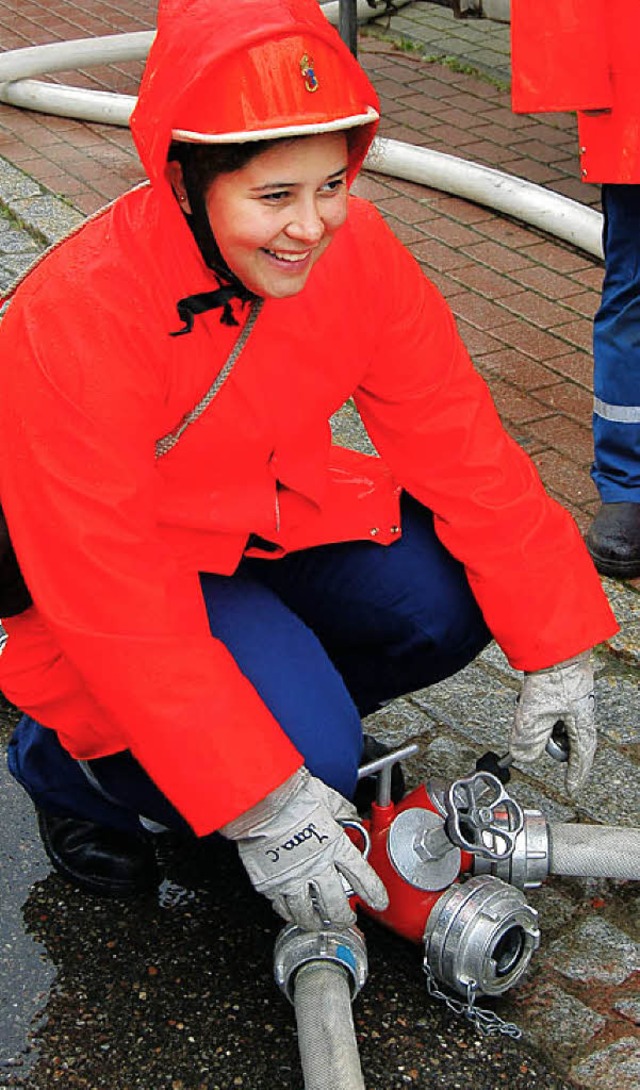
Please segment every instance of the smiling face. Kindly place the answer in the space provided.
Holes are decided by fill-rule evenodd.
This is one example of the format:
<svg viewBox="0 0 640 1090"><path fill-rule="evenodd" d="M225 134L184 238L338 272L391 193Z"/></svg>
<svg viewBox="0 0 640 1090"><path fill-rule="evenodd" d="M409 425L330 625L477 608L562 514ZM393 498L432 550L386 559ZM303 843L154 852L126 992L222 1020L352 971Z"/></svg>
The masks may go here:
<svg viewBox="0 0 640 1090"><path fill-rule="evenodd" d="M251 292L263 297L282 298L294 295L302 290L313 267L330 244L332 237L345 220L347 212L347 141L344 133L327 133L280 142L257 155L239 170L218 175L209 186L205 196L207 215L220 251L228 266Z"/></svg>

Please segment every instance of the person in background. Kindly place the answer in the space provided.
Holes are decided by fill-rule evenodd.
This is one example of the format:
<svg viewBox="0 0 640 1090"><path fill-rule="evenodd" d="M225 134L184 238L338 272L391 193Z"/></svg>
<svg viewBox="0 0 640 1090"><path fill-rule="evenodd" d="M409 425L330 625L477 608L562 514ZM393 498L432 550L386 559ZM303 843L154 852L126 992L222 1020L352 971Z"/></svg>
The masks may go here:
<svg viewBox="0 0 640 1090"><path fill-rule="evenodd" d="M618 628L574 521L546 493L530 460L506 432L443 299L371 204L348 195L378 123L378 100L371 82L312 0L164 0L131 126L150 183L125 194L37 263L14 292L0 326L0 428L3 438L0 495L19 578L9 579L11 610L0 609L8 637L0 659L0 688L24 714L9 744L9 768L36 804L42 841L57 871L84 889L105 894L137 893L158 882L151 831L161 826L201 837L216 831L235 842L251 880L284 918L311 929L354 919L342 877L374 908L386 907L386 889L345 833L363 748L362 718L392 698L436 682L466 666L493 637L524 676L509 746L515 760L541 757L557 718L565 719L571 746L566 788L577 793L588 776L596 745L591 648ZM352 396L378 454L366 455L332 444L330 418Z"/></svg>
<svg viewBox="0 0 640 1090"><path fill-rule="evenodd" d="M594 380L594 458L592 476L602 502L586 535L586 544L600 573L626 579L640 577L640 82L638 78L637 43L640 37L640 6L623 0L562 0L539 0L534 4L511 0L512 61L512 101L514 112L530 113L577 110L581 180L601 184L605 270L600 306L595 316L593 334Z"/></svg>

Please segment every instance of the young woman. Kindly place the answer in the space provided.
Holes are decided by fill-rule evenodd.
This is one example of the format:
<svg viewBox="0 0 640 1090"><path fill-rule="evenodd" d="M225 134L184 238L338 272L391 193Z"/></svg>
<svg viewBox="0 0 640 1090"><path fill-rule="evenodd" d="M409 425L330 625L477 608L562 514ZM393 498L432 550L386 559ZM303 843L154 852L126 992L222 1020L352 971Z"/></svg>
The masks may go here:
<svg viewBox="0 0 640 1090"><path fill-rule="evenodd" d="M100 892L133 892L155 880L153 850L143 832L152 823L233 837L256 888L270 896L279 913L307 927L352 919L340 874L369 902L382 908L386 893L336 820L348 815L362 747L361 718L387 700L457 672L494 637L525 676L510 745L516 760L539 756L557 718L564 717L572 743L568 787L575 792L587 774L596 744L589 649L617 627L573 520L545 494L533 465L502 428L485 385L474 371L445 302L370 205L347 194L376 130L378 102L367 78L312 0L173 0L160 5L159 24L131 127L151 183L126 194L46 257L16 290L1 326L0 423L5 454L0 469L0 495L20 569L34 604L4 622L9 637L0 661L1 689L25 714L9 747L10 769L36 802L43 841L57 869L84 887ZM366 456L331 445L330 416L352 396L380 457Z"/></svg>

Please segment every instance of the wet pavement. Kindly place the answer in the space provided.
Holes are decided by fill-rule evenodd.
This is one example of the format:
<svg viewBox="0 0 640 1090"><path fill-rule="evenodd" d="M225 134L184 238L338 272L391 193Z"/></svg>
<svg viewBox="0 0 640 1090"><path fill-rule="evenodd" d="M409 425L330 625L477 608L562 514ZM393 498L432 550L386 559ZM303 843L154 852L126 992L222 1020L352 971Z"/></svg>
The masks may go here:
<svg viewBox="0 0 640 1090"><path fill-rule="evenodd" d="M96 1090L302 1089L293 1012L272 981L272 950L280 926L266 904L252 893L233 853L216 842L159 842L164 878L157 895L130 903L98 901L72 890L53 874L40 845L30 803L0 766L0 1085L42 1090L65 1086ZM365 920L371 977L353 1007L367 1089L421 1088L635 1090L640 1083L640 911L636 884L606 880L552 878L526 898L540 913L542 940L525 980L503 999L485 1004L523 1028L523 1038L487 1037L426 993L419 949ZM378 205L452 305L465 340L491 388L507 427L533 458L547 485L585 529L597 499L588 475L590 455L590 325L598 297L602 265L593 258L481 207L430 189L367 173L358 184ZM361 33L360 56L383 99L385 135L448 151L528 178L598 208L598 191L578 183L572 118L513 118L508 108L508 27L488 20L458 20L441 4L416 3ZM140 171L126 131L37 115L0 106L0 287L7 287L44 249L111 197L140 179ZM640 584L603 581L622 631L596 654L600 742L591 783L573 807L563 795L561 770L547 760L514 778L513 794L523 805L540 809L548 820L640 826L640 691ZM459 676L397 702L373 718L368 727L392 745L416 740L420 752L406 767L411 786L436 775L448 781L469 771L482 751L504 750L519 679L494 646ZM155 5L145 0L117 4L62 0L53 8L36 0L0 0L0 44L4 46L151 27ZM140 66L128 65L62 78L133 94ZM348 406L334 422L338 439L358 446L366 442ZM0 707L0 740L6 744L16 712Z"/></svg>

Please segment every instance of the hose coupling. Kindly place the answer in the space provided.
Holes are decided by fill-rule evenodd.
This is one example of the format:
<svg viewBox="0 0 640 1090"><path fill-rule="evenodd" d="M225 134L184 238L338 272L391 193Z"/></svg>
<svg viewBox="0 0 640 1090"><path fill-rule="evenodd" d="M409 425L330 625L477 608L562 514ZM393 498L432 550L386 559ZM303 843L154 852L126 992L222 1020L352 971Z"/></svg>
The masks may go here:
<svg viewBox="0 0 640 1090"><path fill-rule="evenodd" d="M523 891L539 887L550 873L550 844L549 827L541 811L530 809L523 810L524 822L522 829L515 834L514 846L511 854L498 860L494 860L476 855L473 864L473 874L490 874ZM495 815L496 824L509 828L509 815L505 812Z"/></svg>
<svg viewBox="0 0 640 1090"><path fill-rule="evenodd" d="M514 985L524 973L540 941L537 912L527 905L521 892L492 876L477 876L453 885L438 899L429 916L424 930L425 962L435 978L459 994L467 997L470 990L479 995L498 996Z"/></svg>
<svg viewBox="0 0 640 1090"><path fill-rule="evenodd" d="M344 969L349 981L352 1001L354 1000L366 981L368 973L368 962L364 936L357 927L323 929L319 931L306 931L290 923L278 935L274 949L274 974L276 982L290 1002L294 1003L295 978L300 969L311 962L329 961L339 965Z"/></svg>

